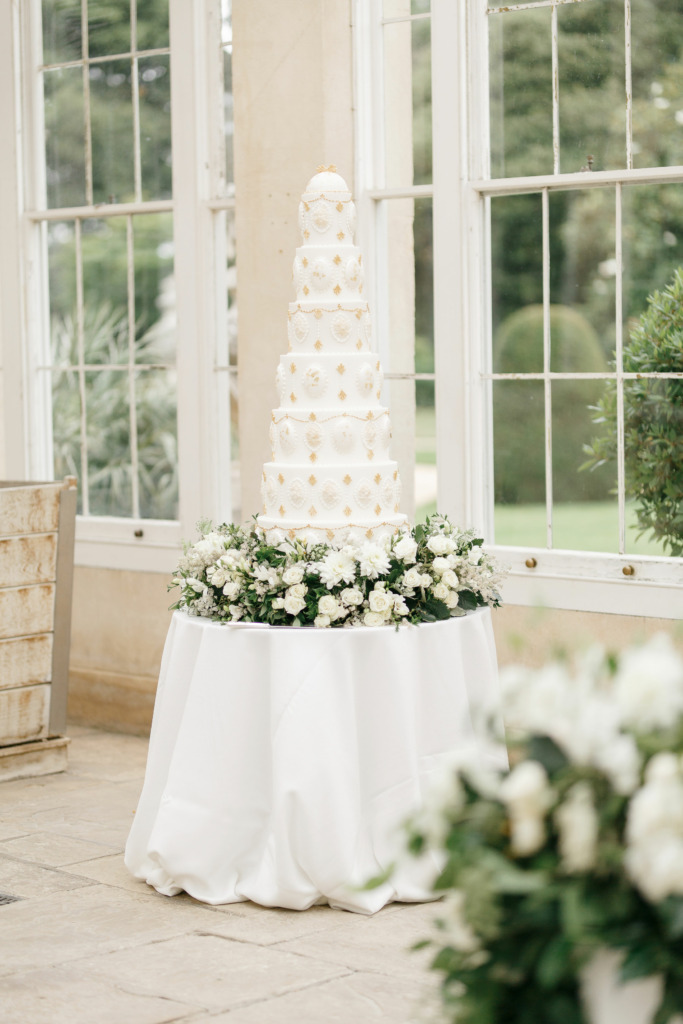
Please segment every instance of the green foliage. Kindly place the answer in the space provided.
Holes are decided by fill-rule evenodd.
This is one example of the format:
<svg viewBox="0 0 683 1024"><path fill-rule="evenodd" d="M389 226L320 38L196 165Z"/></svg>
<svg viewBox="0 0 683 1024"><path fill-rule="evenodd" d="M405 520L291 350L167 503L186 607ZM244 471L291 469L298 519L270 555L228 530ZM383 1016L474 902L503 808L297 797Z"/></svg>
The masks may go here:
<svg viewBox="0 0 683 1024"><path fill-rule="evenodd" d="M683 555L683 378L677 379L638 379L624 382L624 430L626 491L636 499L638 524L642 532L648 532L667 546L672 555ZM668 286L648 297L646 309L631 331L629 340L623 351L623 371L637 373L660 372L683 373L683 268L679 268ZM589 459L585 466L598 467L617 458L617 394L615 385L611 383L595 408L594 423L600 426L601 432L586 449Z"/></svg>
<svg viewBox="0 0 683 1024"><path fill-rule="evenodd" d="M494 474L497 503L543 502L545 496L545 464L543 386L541 382L503 381L494 390ZM588 406L598 401L603 388L599 381L565 381L553 388L552 401L553 431L553 494L556 501L578 500L593 501L606 498L613 478L606 470L583 479L577 477L588 426ZM582 314L569 307L554 305L550 307L551 370L567 372L603 371L607 367L596 333ZM543 368L543 306L530 305L511 314L500 327L494 340L494 370L505 373L541 372Z"/></svg>

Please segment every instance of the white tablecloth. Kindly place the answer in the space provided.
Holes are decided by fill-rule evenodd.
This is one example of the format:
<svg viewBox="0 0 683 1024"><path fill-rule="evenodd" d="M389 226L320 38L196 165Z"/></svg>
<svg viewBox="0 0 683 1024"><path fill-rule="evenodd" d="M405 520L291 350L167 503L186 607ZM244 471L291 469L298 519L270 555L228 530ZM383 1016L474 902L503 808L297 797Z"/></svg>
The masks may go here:
<svg viewBox="0 0 683 1024"><path fill-rule="evenodd" d="M398 858L402 841L398 826L421 805L425 791L452 751L476 741L473 728L474 711L497 700L497 665L489 609L481 609L464 617L418 627L337 629L331 630L224 626L175 612L162 659L145 781L124 857L129 871L168 896L183 891L211 905L249 900L265 905L301 909L320 903L371 914L389 901L427 901L437 864L404 857L390 881L371 891L360 888ZM504 754L481 747L481 759L504 759Z"/></svg>

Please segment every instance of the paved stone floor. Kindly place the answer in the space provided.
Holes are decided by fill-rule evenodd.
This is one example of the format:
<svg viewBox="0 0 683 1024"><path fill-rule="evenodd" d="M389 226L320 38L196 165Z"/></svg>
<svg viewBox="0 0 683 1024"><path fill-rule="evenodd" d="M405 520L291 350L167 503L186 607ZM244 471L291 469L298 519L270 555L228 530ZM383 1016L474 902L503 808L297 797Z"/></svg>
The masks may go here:
<svg viewBox="0 0 683 1024"><path fill-rule="evenodd" d="M425 967L427 954L408 951L411 945L428 934L436 909L430 905L391 905L370 918L318 906L305 912L266 909L250 903L208 908L187 896L164 897L128 875L121 856L143 780L147 744L145 740L74 727L68 773L0 784L0 892L21 898L0 906L0 1019L3 1024L154 1024L208 1021L233 1024L410 1024L433 1018L436 1004L434 982Z"/></svg>

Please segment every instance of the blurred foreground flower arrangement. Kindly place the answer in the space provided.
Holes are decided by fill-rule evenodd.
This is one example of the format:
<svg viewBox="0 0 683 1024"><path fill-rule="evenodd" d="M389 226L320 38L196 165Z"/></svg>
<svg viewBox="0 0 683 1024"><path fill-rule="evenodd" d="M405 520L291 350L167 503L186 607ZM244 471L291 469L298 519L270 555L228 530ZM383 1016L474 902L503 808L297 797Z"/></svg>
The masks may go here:
<svg viewBox="0 0 683 1024"><path fill-rule="evenodd" d="M539 670L515 668L502 674L503 704L512 768L507 776L474 770L463 756L410 827L410 850L417 855L431 849L446 860L434 890L447 894L440 911L433 968L442 975L442 996L448 1019L459 1024L623 1024L683 1024L683 661L666 637L661 636L616 658L593 648L572 666L558 661Z"/></svg>

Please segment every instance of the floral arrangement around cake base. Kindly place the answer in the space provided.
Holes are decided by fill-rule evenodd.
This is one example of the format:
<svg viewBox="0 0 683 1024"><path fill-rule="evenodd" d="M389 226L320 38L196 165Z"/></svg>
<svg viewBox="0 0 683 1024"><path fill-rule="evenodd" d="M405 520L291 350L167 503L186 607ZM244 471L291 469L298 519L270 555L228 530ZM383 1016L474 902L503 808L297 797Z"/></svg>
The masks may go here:
<svg viewBox="0 0 683 1024"><path fill-rule="evenodd" d="M410 852L438 851L446 865L434 889L446 895L438 922L438 937L425 943L439 947L432 966L441 976L446 1020L469 1024L683 1024L683 661L664 635L615 657L594 648L573 666L558 661L539 670L514 669L502 673L503 706L513 767L508 775L484 774L466 759L445 775L410 828Z"/></svg>
<svg viewBox="0 0 683 1024"><path fill-rule="evenodd" d="M265 536L257 524L248 529L232 524L214 527L208 522L198 524L202 538L183 552L169 589L180 588L180 599L171 607L220 622L246 622L285 626L345 627L414 624L449 619L480 607L500 605L498 589L504 574L473 531L458 530L445 516L432 515L425 524L404 528L378 542L370 540L332 545Z"/></svg>

